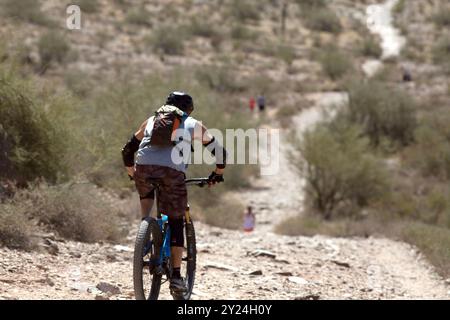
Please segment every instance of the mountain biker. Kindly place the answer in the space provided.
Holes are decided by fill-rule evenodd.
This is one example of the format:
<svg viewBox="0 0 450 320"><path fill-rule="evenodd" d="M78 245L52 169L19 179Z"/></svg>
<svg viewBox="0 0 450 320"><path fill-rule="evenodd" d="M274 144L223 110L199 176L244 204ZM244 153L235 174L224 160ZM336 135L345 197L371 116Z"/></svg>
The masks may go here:
<svg viewBox="0 0 450 320"><path fill-rule="evenodd" d="M142 220L149 216L154 202L154 187L146 181L150 178L161 179L161 192L158 200L160 211L169 216L168 222L171 230L171 263L173 267L173 271L170 282L170 289L175 292L183 292L187 290L184 279L180 276L180 270L184 245L184 236L183 232L184 222L183 218L187 207L187 192L185 182L185 174L190 155L192 140L200 140L216 159L216 168L209 176L210 185L224 181L223 175L226 164L226 151L203 124L190 116L194 108L193 98L187 93L175 91L168 95L165 105L160 109L168 107L181 110L184 114L181 122L178 127L174 145L165 147L151 145L152 132L155 132L156 114L145 121L126 144L122 150L123 161L130 178L134 179L136 187L140 197ZM180 152L176 146L183 142L189 144L189 157L183 157L181 163L173 157ZM134 156L137 151L136 159L134 162Z"/></svg>

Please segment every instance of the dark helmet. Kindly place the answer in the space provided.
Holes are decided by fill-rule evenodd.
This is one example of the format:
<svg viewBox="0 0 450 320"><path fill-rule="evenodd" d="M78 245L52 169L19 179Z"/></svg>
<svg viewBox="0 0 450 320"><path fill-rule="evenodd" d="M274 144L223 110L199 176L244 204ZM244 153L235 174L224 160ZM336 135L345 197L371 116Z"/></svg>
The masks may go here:
<svg viewBox="0 0 450 320"><path fill-rule="evenodd" d="M180 92L177 91L170 93L168 97L167 96L166 104L168 105L172 105L177 107L183 111L187 112L191 112L194 108L193 100L191 96L184 92Z"/></svg>

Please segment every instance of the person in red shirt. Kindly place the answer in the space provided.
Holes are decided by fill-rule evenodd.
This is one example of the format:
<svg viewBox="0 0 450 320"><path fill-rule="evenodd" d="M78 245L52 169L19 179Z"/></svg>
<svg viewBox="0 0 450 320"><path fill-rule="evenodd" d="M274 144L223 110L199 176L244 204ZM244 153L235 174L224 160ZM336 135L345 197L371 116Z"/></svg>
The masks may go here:
<svg viewBox="0 0 450 320"><path fill-rule="evenodd" d="M256 102L254 97L251 97L249 101L249 105L250 111L254 112L253 111L255 107Z"/></svg>

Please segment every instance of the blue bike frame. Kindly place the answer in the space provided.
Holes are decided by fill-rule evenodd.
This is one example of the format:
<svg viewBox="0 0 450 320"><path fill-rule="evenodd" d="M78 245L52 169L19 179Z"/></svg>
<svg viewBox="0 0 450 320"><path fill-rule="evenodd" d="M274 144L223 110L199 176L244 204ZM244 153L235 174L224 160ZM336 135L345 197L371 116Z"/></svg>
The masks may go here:
<svg viewBox="0 0 450 320"><path fill-rule="evenodd" d="M165 258L169 259L171 255L170 240L170 228L168 224L168 216L161 213L161 217L157 217L157 222L163 235L164 235L162 246L159 259L159 265L163 265L162 264Z"/></svg>

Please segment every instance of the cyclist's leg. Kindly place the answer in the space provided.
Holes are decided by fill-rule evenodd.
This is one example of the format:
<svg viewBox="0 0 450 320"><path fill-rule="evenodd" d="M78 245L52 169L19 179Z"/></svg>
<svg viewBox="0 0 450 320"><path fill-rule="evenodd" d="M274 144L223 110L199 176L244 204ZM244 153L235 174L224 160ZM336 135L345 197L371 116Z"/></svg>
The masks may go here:
<svg viewBox="0 0 450 320"><path fill-rule="evenodd" d="M141 211L141 215L142 219L144 219L150 216L150 213L152 209L154 201L154 192L152 198L151 196L144 198L140 198Z"/></svg>
<svg viewBox="0 0 450 320"><path fill-rule="evenodd" d="M153 175L153 171L152 166L137 165L134 177L136 187L140 197L141 213L142 219L143 219L149 216L153 206L154 200L154 193L155 195L154 189L152 185L148 184L146 180Z"/></svg>
<svg viewBox="0 0 450 320"><path fill-rule="evenodd" d="M173 267L175 271L179 271L182 261L182 256L184 248L184 221L183 216L179 217L175 217L171 216L173 217L169 217L169 224L171 232L171 257L172 261L171 262ZM180 277L179 272L174 275Z"/></svg>
<svg viewBox="0 0 450 320"><path fill-rule="evenodd" d="M166 174L163 181L162 191L160 195L160 203L169 217L169 224L171 232L171 264L174 271L171 283L171 288L178 290L185 290L184 282L181 279L180 270L184 248L184 216L187 205L187 192L185 182L184 183L185 177L184 173L167 167Z"/></svg>

